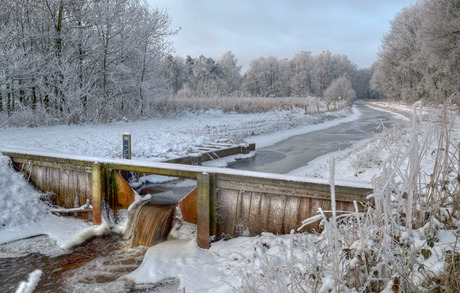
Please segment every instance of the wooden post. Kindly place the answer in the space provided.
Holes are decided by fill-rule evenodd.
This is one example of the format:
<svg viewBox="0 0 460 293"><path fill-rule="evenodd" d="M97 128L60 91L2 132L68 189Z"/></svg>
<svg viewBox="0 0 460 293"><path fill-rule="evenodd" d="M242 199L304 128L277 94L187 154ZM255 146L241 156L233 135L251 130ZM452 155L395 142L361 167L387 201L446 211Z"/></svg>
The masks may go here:
<svg viewBox="0 0 460 293"><path fill-rule="evenodd" d="M124 133L122 137L122 157L125 159L131 159L131 134L128 133ZM130 179L129 172L130 171L123 171L122 169L121 173L122 177L127 181Z"/></svg>
<svg viewBox="0 0 460 293"><path fill-rule="evenodd" d="M131 159L131 134L127 133L124 133L123 136L123 154L122 154L124 159Z"/></svg>
<svg viewBox="0 0 460 293"><path fill-rule="evenodd" d="M197 243L200 248L208 249L210 246L210 196L209 192L210 188L210 183L209 176L206 172L201 174L197 174L197 188L198 192L197 197L197 229L198 227L197 236Z"/></svg>
<svg viewBox="0 0 460 293"><path fill-rule="evenodd" d="M242 145L241 148L241 154L249 154L250 151L249 146L250 145Z"/></svg>
<svg viewBox="0 0 460 293"><path fill-rule="evenodd" d="M93 163L92 166L92 194L93 216L93 225L100 225L101 223L101 170L100 165L97 163Z"/></svg>
<svg viewBox="0 0 460 293"><path fill-rule="evenodd" d="M200 154L195 154L191 155L190 159L191 161L190 160L191 165L195 165L200 166L202 165L202 160L203 162L202 157L203 155L199 153Z"/></svg>

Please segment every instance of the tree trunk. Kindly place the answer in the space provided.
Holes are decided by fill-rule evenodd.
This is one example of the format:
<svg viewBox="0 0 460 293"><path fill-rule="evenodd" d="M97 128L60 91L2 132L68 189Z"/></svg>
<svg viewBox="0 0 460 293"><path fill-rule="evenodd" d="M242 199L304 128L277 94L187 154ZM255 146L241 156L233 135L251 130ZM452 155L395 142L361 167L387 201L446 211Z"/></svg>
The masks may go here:
<svg viewBox="0 0 460 293"><path fill-rule="evenodd" d="M58 58L60 58L62 54L62 37L61 35L62 29L63 9L64 11L63 1L61 0L59 4L57 21L56 26L56 33L55 46ZM58 86L57 85L55 89L56 97L57 95L58 99L56 102L56 110L62 113L64 109L65 98L61 90ZM62 74L58 74L58 79L56 84L62 84L63 76L60 75Z"/></svg>
<svg viewBox="0 0 460 293"><path fill-rule="evenodd" d="M11 87L11 86L8 82L6 86L7 98L7 111L9 116L14 109L14 98L12 94Z"/></svg>
<svg viewBox="0 0 460 293"><path fill-rule="evenodd" d="M61 55L62 51L62 42L61 33L62 29L63 9L63 3L64 2L60 1L58 12L58 16L56 26L56 32L55 47L57 51L59 56Z"/></svg>
<svg viewBox="0 0 460 293"><path fill-rule="evenodd" d="M37 100L36 91L35 87L32 87L32 109L35 110L36 108Z"/></svg>

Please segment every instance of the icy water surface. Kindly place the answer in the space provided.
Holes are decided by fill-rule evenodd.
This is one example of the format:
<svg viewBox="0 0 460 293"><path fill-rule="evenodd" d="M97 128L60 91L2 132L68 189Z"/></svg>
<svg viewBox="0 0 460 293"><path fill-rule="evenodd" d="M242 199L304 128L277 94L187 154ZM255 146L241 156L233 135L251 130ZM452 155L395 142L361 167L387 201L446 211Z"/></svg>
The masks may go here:
<svg viewBox="0 0 460 293"><path fill-rule="evenodd" d="M305 166L311 161L319 157L339 150L343 150L362 140L371 138L375 133L382 132L381 124L390 127L401 121L394 116L386 112L375 110L364 105L357 105L361 115L357 120L318 131L300 135L294 136L267 147L258 149L255 157L245 160L238 161L230 165L229 168L273 173L284 174L301 167Z"/></svg>

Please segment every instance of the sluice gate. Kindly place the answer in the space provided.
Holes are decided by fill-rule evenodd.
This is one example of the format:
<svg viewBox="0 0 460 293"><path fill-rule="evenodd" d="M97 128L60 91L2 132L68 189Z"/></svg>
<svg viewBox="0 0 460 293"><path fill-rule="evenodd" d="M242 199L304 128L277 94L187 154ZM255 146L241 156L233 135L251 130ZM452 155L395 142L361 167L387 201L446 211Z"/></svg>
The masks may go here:
<svg viewBox="0 0 460 293"><path fill-rule="evenodd" d="M330 188L328 180L221 168L216 168L168 163L151 162L143 160L110 159L93 157L57 155L30 151L0 150L5 156L9 156L15 165L29 174L31 182L40 190L52 192L60 206L70 208L82 205L89 199L93 207L93 224L101 224L101 201L114 207L126 207L135 199L131 190L118 171L128 171L140 173L161 175L196 180L196 190L179 204L184 215L184 220L196 223L198 228L197 242L200 247L209 248L211 235L220 238L224 236L257 235L264 231L280 234L288 233L299 227L303 219L316 215L319 207L325 210L331 209ZM353 201L366 202L366 196L372 192L368 184L343 182L338 181L335 186L337 210L346 211L354 211ZM306 228L314 229L314 225Z"/></svg>

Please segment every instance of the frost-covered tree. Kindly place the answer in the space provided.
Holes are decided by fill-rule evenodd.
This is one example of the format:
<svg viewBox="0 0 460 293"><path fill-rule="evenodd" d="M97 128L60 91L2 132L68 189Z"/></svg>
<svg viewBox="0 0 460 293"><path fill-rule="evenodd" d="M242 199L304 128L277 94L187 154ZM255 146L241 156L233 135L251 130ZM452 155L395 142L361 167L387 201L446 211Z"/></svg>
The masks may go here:
<svg viewBox="0 0 460 293"><path fill-rule="evenodd" d="M219 80L221 77L221 72L214 59L206 57L202 55L200 57L193 59L188 56L186 60L186 64L189 68L188 67L189 74L189 84L192 91L195 96L201 97L205 97L214 96L219 94Z"/></svg>
<svg viewBox="0 0 460 293"><path fill-rule="evenodd" d="M0 95L0 111L5 109L13 122L19 113L24 117L30 117L32 124L52 122L71 123L83 121L104 121L125 116L135 117L144 115L152 100L160 94L163 84L159 75L159 60L170 51L171 44L167 37L175 33L169 29L170 20L165 12L150 8L141 0L24 0L10 1L0 0L0 70L1 74Z"/></svg>
<svg viewBox="0 0 460 293"><path fill-rule="evenodd" d="M276 81L276 90L275 95L281 97L290 97L291 95L291 89L290 80L293 74L290 62L287 58L283 58L278 61L278 77Z"/></svg>
<svg viewBox="0 0 460 293"><path fill-rule="evenodd" d="M265 75L266 59L261 57L250 62L249 68L245 74L242 88L245 93L252 96L267 96L268 88L268 82Z"/></svg>
<svg viewBox="0 0 460 293"><path fill-rule="evenodd" d="M355 81L357 66L352 63L345 55L332 54L328 49L315 56L313 60L312 75L312 85L313 93L317 96L322 96L327 87L332 83L332 81L343 75L349 76L351 82Z"/></svg>
<svg viewBox="0 0 460 293"><path fill-rule="evenodd" d="M240 89L242 81L241 73L241 66L238 66L236 57L229 51L225 52L217 63L217 67L218 66L221 73L221 85L220 87L222 96L226 96L231 95L238 91Z"/></svg>
<svg viewBox="0 0 460 293"><path fill-rule="evenodd" d="M423 40L422 53L427 58L424 77L426 81L426 86L425 91L435 98L444 99L448 97L454 92L460 92L460 1L456 0L431 0L426 2L425 18L422 24Z"/></svg>
<svg viewBox="0 0 460 293"><path fill-rule="evenodd" d="M161 70L164 77L172 94L175 94L185 86L188 78L188 74L187 69L185 65L185 60L179 56L174 57L171 55L167 55L162 59L161 64Z"/></svg>
<svg viewBox="0 0 460 293"><path fill-rule="evenodd" d="M407 101L424 98L435 100L441 100L449 97L452 93L460 91L460 2L456 0L424 0L414 4L401 10L392 22L390 31L383 39L376 68L371 81L373 89L378 90L386 96Z"/></svg>
<svg viewBox="0 0 460 293"><path fill-rule="evenodd" d="M311 73L313 62L313 58L310 52L304 51L300 51L290 60L291 74L289 79L289 83L291 91L291 95L299 97L311 95L312 82L311 80L312 78Z"/></svg>
<svg viewBox="0 0 460 293"><path fill-rule="evenodd" d="M312 75L312 85L313 93L317 96L322 96L324 91L329 86L333 79L331 74L332 70L332 55L328 49L315 56L313 60Z"/></svg>
<svg viewBox="0 0 460 293"><path fill-rule="evenodd" d="M350 81L347 77L343 76L341 76L333 81L329 87L325 90L324 95L325 99L329 102L331 102L339 100L345 100L351 102L356 98L356 95L354 90Z"/></svg>

